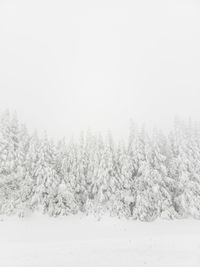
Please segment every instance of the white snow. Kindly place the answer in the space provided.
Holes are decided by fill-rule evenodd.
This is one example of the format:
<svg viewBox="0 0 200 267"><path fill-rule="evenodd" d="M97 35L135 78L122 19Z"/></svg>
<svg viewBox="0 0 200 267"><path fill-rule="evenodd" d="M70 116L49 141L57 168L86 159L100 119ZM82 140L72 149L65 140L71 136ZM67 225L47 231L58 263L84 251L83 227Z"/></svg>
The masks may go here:
<svg viewBox="0 0 200 267"><path fill-rule="evenodd" d="M99 221L92 217L78 216L72 216L61 218L50 218L46 216L37 216L35 215L29 218L20 219L15 217L9 218L4 218L0 223L0 266L3 267L69 267L79 266L83 267L98 266L109 267L114 266L139 267L143 266L152 267L200 267L200 232L199 221L193 220L180 220L170 221L160 220L150 223L144 223L136 221L112 218L104 218Z"/></svg>

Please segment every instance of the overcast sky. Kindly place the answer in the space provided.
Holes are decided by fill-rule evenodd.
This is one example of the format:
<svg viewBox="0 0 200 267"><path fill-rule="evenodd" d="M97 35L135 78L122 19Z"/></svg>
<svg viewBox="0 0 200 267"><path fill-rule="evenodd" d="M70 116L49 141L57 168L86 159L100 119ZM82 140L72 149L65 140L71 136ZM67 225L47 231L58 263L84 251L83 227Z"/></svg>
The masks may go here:
<svg viewBox="0 0 200 267"><path fill-rule="evenodd" d="M166 1L146 0L103 0L99 1L93 0L58 0L54 1L48 0L0 0L0 111L8 108L16 110L21 120L27 123L30 128L36 128L42 131L46 129L50 136L61 136L89 128L104 131L109 128L115 134L120 134L127 130L131 116L137 122L141 123L163 125L171 123L175 115L187 118L189 117L200 120L200 3L196 0L170 0Z"/></svg>

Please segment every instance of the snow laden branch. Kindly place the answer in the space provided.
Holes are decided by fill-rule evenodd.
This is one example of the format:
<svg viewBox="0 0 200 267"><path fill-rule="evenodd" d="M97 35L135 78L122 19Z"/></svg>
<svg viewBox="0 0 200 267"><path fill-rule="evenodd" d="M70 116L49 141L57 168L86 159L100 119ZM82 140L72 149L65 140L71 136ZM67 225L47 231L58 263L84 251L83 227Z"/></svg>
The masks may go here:
<svg viewBox="0 0 200 267"><path fill-rule="evenodd" d="M111 136L104 138L90 134L81 137L79 141L67 143L63 140L56 142L51 141L46 137L40 138L36 135L31 135L27 132L26 127L18 122L17 118L6 113L1 117L0 128L0 213L8 215L16 214L22 216L37 211L53 216L73 214L80 212L87 214L94 214L100 217L104 214L135 219L143 221L151 221L159 217L171 219L190 217L200 219L200 129L199 125L177 121L168 136L156 131L150 137L144 129L138 129L132 124L130 128L129 138L124 142L115 143Z"/></svg>

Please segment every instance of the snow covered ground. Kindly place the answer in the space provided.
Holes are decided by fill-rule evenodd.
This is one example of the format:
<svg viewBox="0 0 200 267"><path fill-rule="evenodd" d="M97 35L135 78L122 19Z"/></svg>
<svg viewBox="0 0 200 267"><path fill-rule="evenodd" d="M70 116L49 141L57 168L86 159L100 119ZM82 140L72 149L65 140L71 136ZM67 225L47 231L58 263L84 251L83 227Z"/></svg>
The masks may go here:
<svg viewBox="0 0 200 267"><path fill-rule="evenodd" d="M33 217L22 219L14 218L4 218L0 223L0 267L7 267L71 267L78 266L85 267L96 266L109 267L114 266L139 267L143 266L152 267L180 267L200 267L200 222L193 220L168 221L160 220L150 223L144 223L135 221L112 218L104 218L98 222L94 217L77 216L73 216L62 218L50 218L46 216L31 216Z"/></svg>

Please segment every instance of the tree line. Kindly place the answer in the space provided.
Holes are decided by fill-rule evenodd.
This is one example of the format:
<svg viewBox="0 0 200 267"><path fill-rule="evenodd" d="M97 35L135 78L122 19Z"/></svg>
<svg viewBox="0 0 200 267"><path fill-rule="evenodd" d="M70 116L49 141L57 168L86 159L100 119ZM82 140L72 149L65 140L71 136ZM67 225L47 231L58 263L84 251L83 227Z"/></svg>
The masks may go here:
<svg viewBox="0 0 200 267"><path fill-rule="evenodd" d="M87 214L94 214L99 217L106 215L136 219L143 221L152 221L159 217L170 219L191 217L200 219L200 127L198 123L188 122L177 120L169 133L165 134L157 130L150 134L146 130L131 123L128 140L119 141L113 140L111 134L104 136L88 133L80 136L78 141L71 140L67 142L63 139L58 141L51 140L46 136L39 137L36 133L30 134L24 124L19 123L17 117L6 112L1 116L0 127L0 214L9 215L16 214L22 217L37 211L53 216L63 216L80 212Z"/></svg>

